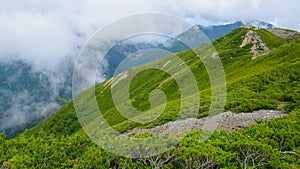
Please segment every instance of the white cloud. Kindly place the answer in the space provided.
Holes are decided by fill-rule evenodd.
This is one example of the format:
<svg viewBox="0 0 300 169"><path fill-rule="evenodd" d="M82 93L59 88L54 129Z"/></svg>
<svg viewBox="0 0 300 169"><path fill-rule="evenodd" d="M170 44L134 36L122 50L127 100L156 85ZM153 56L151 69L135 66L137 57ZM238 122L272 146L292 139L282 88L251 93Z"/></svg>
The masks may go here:
<svg viewBox="0 0 300 169"><path fill-rule="evenodd" d="M10 0L1 0L0 5L0 58L20 56L27 59L36 64L46 68L53 68L59 60L67 55L75 57L78 55L77 45L82 45L93 32L102 27L122 17L138 13L149 12L159 12L171 14L181 17L194 24L214 24L246 19L259 19L271 22L275 22L277 26L282 27L300 30L298 20L300 17L300 2L296 0L266 0L262 1L258 0L198 0L192 1L170 0L154 0L136 1L132 0L122 1L113 0L107 1L88 0L84 1L74 0L65 1L57 0L47 0L43 1L35 0L22 1Z"/></svg>

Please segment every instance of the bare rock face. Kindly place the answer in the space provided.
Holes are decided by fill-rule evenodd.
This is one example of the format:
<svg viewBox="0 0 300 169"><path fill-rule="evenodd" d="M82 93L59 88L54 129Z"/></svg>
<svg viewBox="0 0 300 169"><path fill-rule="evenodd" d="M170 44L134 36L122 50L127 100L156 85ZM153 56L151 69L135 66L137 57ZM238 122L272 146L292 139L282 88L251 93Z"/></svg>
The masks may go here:
<svg viewBox="0 0 300 169"><path fill-rule="evenodd" d="M246 34L246 35L242 37L243 41L241 45L240 46L241 48L249 44L250 43L254 44L253 45L251 48L251 53L253 54L252 59L255 59L259 57L260 56L265 55L271 52L271 51L261 39L261 37L255 32L251 30L249 30Z"/></svg>
<svg viewBox="0 0 300 169"><path fill-rule="evenodd" d="M267 30L279 37L285 39L295 39L299 37L299 33L295 31L288 30L282 29L269 29Z"/></svg>
<svg viewBox="0 0 300 169"><path fill-rule="evenodd" d="M228 111L214 116L201 118L202 119L193 118L189 118L181 120L173 121L164 124L160 126L157 126L153 128L145 129L134 129L123 134L120 136L128 136L136 134L148 132L149 133L165 135L163 134L169 134L172 136L181 135L184 131L196 130L209 129L208 126L211 126L206 122L214 123L215 128L212 130L219 130L223 129L229 132L233 132L239 129L243 129L248 127L253 124L257 124L256 120L270 120L286 116L288 114L283 110L279 111L273 110L260 110L250 113L240 113L238 114Z"/></svg>

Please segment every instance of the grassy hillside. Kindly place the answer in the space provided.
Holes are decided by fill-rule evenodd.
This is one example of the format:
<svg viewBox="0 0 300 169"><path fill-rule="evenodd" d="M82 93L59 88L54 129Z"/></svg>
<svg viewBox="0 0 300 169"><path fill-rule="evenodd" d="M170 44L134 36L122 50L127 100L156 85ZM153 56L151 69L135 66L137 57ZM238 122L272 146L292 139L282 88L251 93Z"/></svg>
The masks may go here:
<svg viewBox="0 0 300 169"><path fill-rule="evenodd" d="M267 30L250 28L259 35L268 48L272 50L269 54L261 56L253 60L250 48L254 44L250 44L240 47L243 41L242 37L250 30L246 28L239 28L213 42L224 67L227 86L227 98L224 111L229 110L237 113L242 112L249 112L260 109L284 109L290 111L288 117L258 124L247 129L230 134L224 131L214 133L210 139L203 143L198 143L200 131L190 132L187 137L174 148L157 157L165 168L195 168L200 166L218 168L245 168L250 166L254 168L298 168L300 164L299 154L300 136L299 130L300 100L300 39L290 40L281 39ZM159 166L159 161L153 162L154 157L131 159L114 155L100 148L86 136L80 126L74 108L72 101L44 122L13 139L5 141L2 137L0 164L18 168L28 166L58 168L123 168L154 168ZM131 104L140 111L146 111L150 108L149 95L154 89L160 89L165 92L167 101L166 108L160 116L152 122L143 124L128 120L119 113L113 103L110 88L111 84L110 79L95 86L97 102L103 116L108 123L121 133L134 128L148 128L163 124L169 121L176 120L177 116L189 117L189 105L184 108L185 114L178 113L180 100L180 93L178 84L165 72L153 69L141 72L133 79L129 87ZM194 51L182 51L177 54L188 66L196 78L200 96L200 105L198 113L199 118L207 116L210 106L211 92L209 78L206 70L199 57L196 57ZM167 56L146 65L163 65L172 60L172 56ZM76 97L89 98L89 92L85 91ZM88 114L85 119L92 119L96 118L95 114ZM196 49L205 52L206 44ZM139 68L130 68L128 74L137 70ZM178 72L185 75L185 68ZM147 134L135 137L148 137Z"/></svg>
<svg viewBox="0 0 300 169"><path fill-rule="evenodd" d="M290 101L289 96L286 96L288 92L297 93L297 84L299 73L297 67L299 63L300 40L296 40L289 43L285 44L283 39L278 40L277 44L282 44L270 54L251 60L250 46L246 46L242 48L239 47L242 42L241 37L245 35L248 29L241 28L233 31L227 35L220 38L213 42L213 44L218 52L225 70L227 86L227 97L226 110L230 110L236 112L248 112L259 109L266 108L275 109L280 101ZM132 103L137 109L142 110L149 108L148 95L155 88L164 80L169 76L165 74L152 69L141 73L132 81L130 92L134 101ZM80 129L72 102L70 102L54 115L45 122L32 129L27 132L28 134L37 133L42 129L57 134L71 134ZM184 51L177 54L189 65L197 79L200 92L201 107L198 113L207 113L210 105L210 82L205 68L200 59L195 56L194 52L190 51ZM119 115L113 104L111 96L110 86L105 86L108 80L95 86L95 90L97 97L97 101L104 117L113 125L124 121L125 119ZM167 110L174 109L161 117L161 122L154 121L155 125L161 124L171 120L175 120L177 111L176 106L179 92L174 81L169 81L166 85L165 89L171 105ZM149 64L165 64L172 56L168 56ZM264 39L277 39L279 38L266 30ZM143 77L154 77L146 81ZM72 123L74 127L71 128L62 126L69 126ZM133 124L132 128L139 124ZM262 31L262 28L255 31Z"/></svg>

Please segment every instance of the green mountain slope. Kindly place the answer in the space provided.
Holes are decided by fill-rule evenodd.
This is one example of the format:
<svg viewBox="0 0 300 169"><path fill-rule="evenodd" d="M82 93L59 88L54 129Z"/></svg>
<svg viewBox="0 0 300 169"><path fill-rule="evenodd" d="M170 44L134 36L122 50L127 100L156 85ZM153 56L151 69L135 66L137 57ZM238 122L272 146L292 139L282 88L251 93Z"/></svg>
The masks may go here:
<svg viewBox="0 0 300 169"><path fill-rule="evenodd" d="M264 39L273 43L273 39L277 40L276 44L282 45L269 54L253 60L251 59L250 46L246 46L242 48L239 47L242 42L241 37L245 35L248 29L241 28L233 31L227 35L220 38L212 43L216 48L222 61L225 70L227 85L227 97L226 110L231 110L235 112L248 112L259 109L266 108L270 108L275 109L277 105L281 101L285 101L286 97L284 94L289 89L280 89L276 83L286 83L288 86L296 84L295 80L299 73L297 67L299 63L299 58L298 54L300 50L299 39L286 44L284 40L279 38L270 32L262 29L256 31L263 31L265 35ZM80 125L77 122L77 118L71 101L57 113L46 121L35 128L28 131L29 135L35 133L42 129L47 129L56 133L65 135L70 134L79 129ZM190 67L198 81L201 95L201 104L200 113L208 111L210 100L210 85L208 76L204 66L199 58L195 57L193 51L183 51L178 54ZM132 102L139 109L145 109L149 108L147 96L153 89L165 79L164 75L159 75L159 73L152 70L139 75L132 84L132 95L146 101ZM106 81L96 86L96 91L98 103L102 110L101 111L107 119L111 118L112 125L122 122L124 118L117 116L117 112L113 105L110 93L110 87L104 85L108 82ZM178 89L172 86L174 82L170 81L167 87L167 95L172 100L176 100L176 94L178 97ZM160 124L170 120L175 120L175 115L172 119L173 114L169 112ZM149 64L164 63L168 61L167 57ZM144 81L144 77L149 77L149 73L154 75L155 79ZM258 100L260 103L254 103L250 106L248 103L250 99ZM272 93L278 95L282 93L280 98L274 98ZM73 128L65 127L71 123L75 124ZM266 90L266 85L270 86L270 90ZM243 90L234 86L243 86ZM274 89L281 90L278 94ZM143 83L143 86L138 85ZM285 76L292 76L287 78Z"/></svg>
<svg viewBox="0 0 300 169"><path fill-rule="evenodd" d="M190 132L187 137L174 148L157 158L164 162L162 167L169 168L195 168L200 166L218 168L246 168L247 166L269 168L297 168L300 164L299 154L300 136L299 130L300 100L300 39L282 39L265 29L249 28L239 28L214 41L213 44L224 67L226 78L227 91L225 109L235 112L249 112L261 109L284 109L291 112L286 118L269 121L261 121L258 125L230 134L224 131L214 133L211 138L203 143L198 143L201 131ZM114 155L100 148L85 135L79 124L72 101L44 122L13 139L2 142L0 164L19 168L23 166L47 167L56 168L60 167L67 168L77 167L82 168L137 168L156 167L159 162L154 163L152 157L131 159ZM115 129L122 133L135 128L148 128L163 124L167 122L176 120L178 115L184 118L189 117L189 105L184 108L184 114L177 112L180 108L180 93L178 85L168 74L153 68L139 73L133 80L129 87L131 104L140 111L146 111L150 108L149 95L154 89L160 89L165 92L167 101L165 110L156 120L143 124L128 120L119 113L114 105L110 88L112 84L110 79L95 86L95 91L98 105L105 120ZM199 118L207 116L210 106L211 91L209 77L204 65L194 52L190 50L179 52L178 56L186 63L196 78L200 96L200 105L198 113ZM256 32L253 34L261 40L256 42L249 41L249 44L242 45L249 31ZM173 58L171 56L167 56L146 65L163 65ZM260 51L268 48L268 53L252 60L254 50ZM89 91L84 91L76 97L86 99L90 98ZM96 119L95 114L87 114L86 119ZM203 45L195 49L204 52L207 46ZM129 74L139 68L131 68L125 73ZM185 75L185 68L178 72ZM137 137L149 137L145 134ZM252 49L255 44L258 48Z"/></svg>

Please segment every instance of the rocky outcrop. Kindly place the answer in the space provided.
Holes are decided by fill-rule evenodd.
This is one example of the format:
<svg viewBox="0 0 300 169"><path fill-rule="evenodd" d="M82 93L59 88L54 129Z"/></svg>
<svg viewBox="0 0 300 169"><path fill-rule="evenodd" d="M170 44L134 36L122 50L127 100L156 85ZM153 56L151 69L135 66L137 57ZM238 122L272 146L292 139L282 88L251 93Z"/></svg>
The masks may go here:
<svg viewBox="0 0 300 169"><path fill-rule="evenodd" d="M246 35L242 37L243 40L241 45L240 46L241 48L251 43L253 46L251 47L252 59L255 59L259 57L260 56L265 55L271 52L271 51L261 39L261 37L255 32L251 30L249 30L246 34Z"/></svg>
<svg viewBox="0 0 300 169"><path fill-rule="evenodd" d="M239 28L245 28L249 29L250 28L254 28L254 26L250 24L246 24L244 25L243 25Z"/></svg>
<svg viewBox="0 0 300 169"><path fill-rule="evenodd" d="M279 37L285 39L295 39L299 37L299 33L295 31L288 30L282 29L278 29L279 28L275 29L269 29L267 30Z"/></svg>
<svg viewBox="0 0 300 169"><path fill-rule="evenodd" d="M237 114L229 111L210 117L205 117L200 119L194 118L189 118L182 120L173 121L153 128L147 129L135 129L123 134L122 136L134 135L135 134L147 132L155 134L169 134L174 136L182 134L182 132L192 130L199 130L203 129L204 125L207 126L217 126L213 129L219 130L223 129L229 132L232 132L241 129L246 128L253 124L257 124L256 119L265 120L270 120L276 118L282 117L287 115L285 111L265 110L260 110L250 113L241 113ZM215 124L204 124L207 122Z"/></svg>

